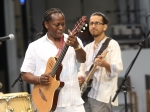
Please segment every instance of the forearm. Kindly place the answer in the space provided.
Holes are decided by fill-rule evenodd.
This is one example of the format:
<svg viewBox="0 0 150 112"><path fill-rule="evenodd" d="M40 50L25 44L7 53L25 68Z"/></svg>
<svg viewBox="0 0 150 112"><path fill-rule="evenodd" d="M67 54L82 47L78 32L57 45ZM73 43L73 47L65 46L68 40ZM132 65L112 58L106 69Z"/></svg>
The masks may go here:
<svg viewBox="0 0 150 112"><path fill-rule="evenodd" d="M33 75L32 73L26 72L24 72L20 73L22 74L22 79L28 83L33 84L39 84L40 82L40 77L38 76Z"/></svg>
<svg viewBox="0 0 150 112"><path fill-rule="evenodd" d="M105 68L110 74L111 72L110 64L106 62L105 63Z"/></svg>
<svg viewBox="0 0 150 112"><path fill-rule="evenodd" d="M85 51L81 48L77 50L75 50L76 54L76 59L77 57L78 62L83 63L86 61L86 55Z"/></svg>

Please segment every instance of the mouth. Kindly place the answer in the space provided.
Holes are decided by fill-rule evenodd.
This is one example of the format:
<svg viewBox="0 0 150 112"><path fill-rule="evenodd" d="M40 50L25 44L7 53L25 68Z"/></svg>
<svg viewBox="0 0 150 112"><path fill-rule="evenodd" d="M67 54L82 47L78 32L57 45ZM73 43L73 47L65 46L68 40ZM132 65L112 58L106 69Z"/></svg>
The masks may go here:
<svg viewBox="0 0 150 112"><path fill-rule="evenodd" d="M64 33L62 32L57 32L57 37L59 37L59 38L63 36Z"/></svg>
<svg viewBox="0 0 150 112"><path fill-rule="evenodd" d="M62 32L57 32L58 35L62 35L64 33Z"/></svg>
<svg viewBox="0 0 150 112"><path fill-rule="evenodd" d="M95 30L91 30L91 34L92 33L98 32Z"/></svg>
<svg viewBox="0 0 150 112"><path fill-rule="evenodd" d="M57 34L63 34L65 32L61 31L58 31Z"/></svg>

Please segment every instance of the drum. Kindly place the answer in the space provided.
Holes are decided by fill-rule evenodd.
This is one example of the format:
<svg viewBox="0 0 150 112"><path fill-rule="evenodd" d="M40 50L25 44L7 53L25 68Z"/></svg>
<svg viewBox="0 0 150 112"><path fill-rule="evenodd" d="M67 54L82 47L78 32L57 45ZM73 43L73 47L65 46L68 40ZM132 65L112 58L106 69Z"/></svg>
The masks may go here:
<svg viewBox="0 0 150 112"><path fill-rule="evenodd" d="M33 106L32 103L31 96L26 92L19 92L21 93L16 93L4 94L0 94L0 112L34 112Z"/></svg>

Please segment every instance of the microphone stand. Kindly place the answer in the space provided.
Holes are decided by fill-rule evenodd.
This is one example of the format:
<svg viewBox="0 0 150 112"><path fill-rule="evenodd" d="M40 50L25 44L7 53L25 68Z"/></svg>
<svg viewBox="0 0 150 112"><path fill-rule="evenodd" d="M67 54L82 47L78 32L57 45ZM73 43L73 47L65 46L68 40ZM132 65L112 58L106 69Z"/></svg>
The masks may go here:
<svg viewBox="0 0 150 112"><path fill-rule="evenodd" d="M116 93L112 101L113 102L114 102L117 96L121 90L122 88L124 90L125 104L125 112L128 112L127 105L127 97L126 99L127 91L127 86L125 84L126 79L127 81L127 77L132 67L138 56L140 52L143 47L143 43L148 39L150 38L150 33L149 31L147 38L145 39L141 42L139 44L140 47L135 57L129 66L122 81L121 84L116 92Z"/></svg>
<svg viewBox="0 0 150 112"><path fill-rule="evenodd" d="M21 72L19 76L12 85L11 87L15 87L14 86L18 80L19 82L20 80L21 91L25 92L24 91L23 84L22 76L21 78Z"/></svg>

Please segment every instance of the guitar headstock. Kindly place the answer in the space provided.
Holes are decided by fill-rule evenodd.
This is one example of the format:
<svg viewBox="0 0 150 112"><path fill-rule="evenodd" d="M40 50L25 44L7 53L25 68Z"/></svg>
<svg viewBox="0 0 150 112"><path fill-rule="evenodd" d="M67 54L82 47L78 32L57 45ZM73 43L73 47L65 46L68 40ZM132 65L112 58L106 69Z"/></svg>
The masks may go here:
<svg viewBox="0 0 150 112"><path fill-rule="evenodd" d="M87 17L86 16L82 16L79 20L74 27L72 31L72 34L75 35L79 33L79 32L83 32L83 30L85 30L88 25L87 22Z"/></svg>

